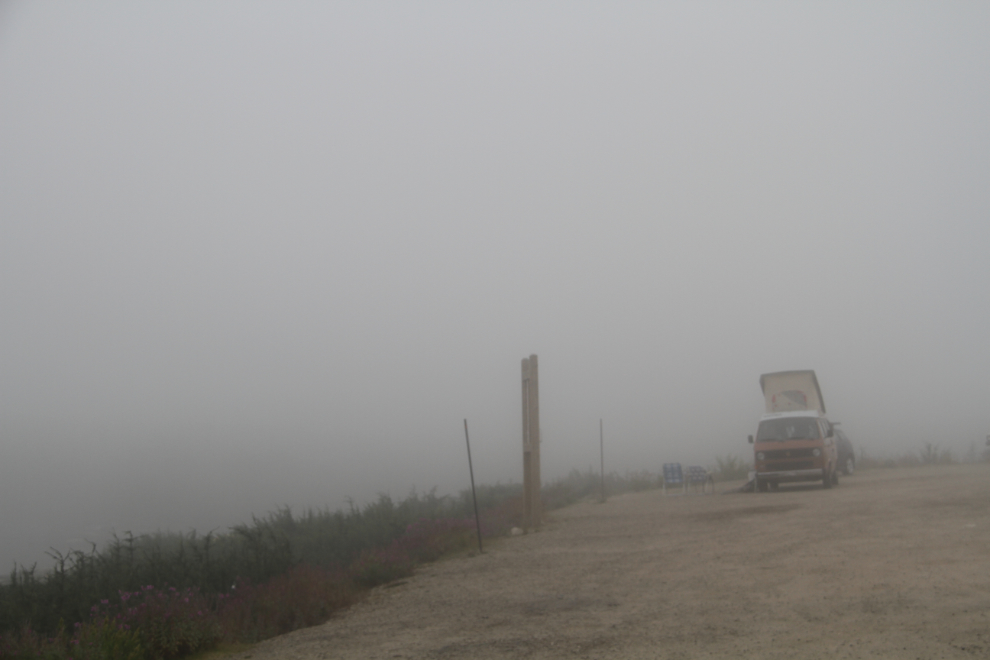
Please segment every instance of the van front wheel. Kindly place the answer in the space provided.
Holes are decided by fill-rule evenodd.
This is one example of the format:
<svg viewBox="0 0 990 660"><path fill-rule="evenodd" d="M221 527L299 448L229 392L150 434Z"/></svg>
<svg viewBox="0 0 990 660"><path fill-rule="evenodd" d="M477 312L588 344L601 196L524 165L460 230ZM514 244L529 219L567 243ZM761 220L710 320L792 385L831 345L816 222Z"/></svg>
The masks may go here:
<svg viewBox="0 0 990 660"><path fill-rule="evenodd" d="M824 489L830 489L832 486L832 479L826 467L823 471L823 485Z"/></svg>

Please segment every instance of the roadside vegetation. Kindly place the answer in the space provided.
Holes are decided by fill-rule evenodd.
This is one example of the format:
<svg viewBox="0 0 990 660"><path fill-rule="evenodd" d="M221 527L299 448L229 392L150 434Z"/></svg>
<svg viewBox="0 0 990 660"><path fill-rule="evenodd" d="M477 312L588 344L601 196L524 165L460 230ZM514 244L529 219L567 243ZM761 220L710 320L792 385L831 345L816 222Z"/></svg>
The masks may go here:
<svg viewBox="0 0 990 660"><path fill-rule="evenodd" d="M713 469L709 468L717 482L746 479L753 468L752 459L748 460L744 460L734 455L726 455L725 457L716 457L716 467Z"/></svg>
<svg viewBox="0 0 990 660"><path fill-rule="evenodd" d="M454 496L437 496L435 492L413 493L399 503L385 495L361 507L350 505L348 510L307 510L297 515L286 507L220 534L170 533L116 537L102 549L50 551L55 567L40 575L34 567L16 566L0 589L0 658L60 660L170 660L225 646L234 648L324 621L362 596L368 589L410 576L418 565L450 555L475 552L477 533L469 490ZM521 523L522 493L519 484L498 484L477 488L482 536L489 538L504 536ZM602 477L590 467L545 484L541 495L546 511L601 496ZM952 464L960 461L936 443L925 443L919 450L891 458L877 458L860 449L857 470ZM643 471L605 474L606 496L657 488L661 483L659 474ZM747 478L752 462L727 454L708 468L717 483ZM990 449L977 451L974 444L962 462L990 461Z"/></svg>
<svg viewBox="0 0 990 660"><path fill-rule="evenodd" d="M904 468L965 463L990 462L990 447L978 448L975 442L971 444L963 457L958 457L950 449L942 447L940 443L925 442L917 450L904 452L898 455L873 455L861 446L857 453L855 466L857 470ZM744 460L734 455L715 458L715 465L708 468L717 482L745 479L752 468L752 456Z"/></svg>
<svg viewBox="0 0 990 660"><path fill-rule="evenodd" d="M979 450L975 442L971 443L965 455L959 458L948 448L942 448L939 443L925 442L918 450L906 452L896 456L875 456L870 454L864 449L860 449L856 462L856 469L884 469L967 463L990 462L990 448Z"/></svg>
<svg viewBox="0 0 990 660"><path fill-rule="evenodd" d="M473 552L478 542L470 491L441 497L434 492L413 493L399 503L384 495L362 507L352 505L346 511L308 510L296 515L286 507L221 534L171 533L116 537L102 549L51 551L55 568L40 575L34 567L16 566L0 589L0 658L63 660L170 660L227 645L247 644L325 621L335 612L351 604L370 588L410 576L418 565L449 555ZM482 536L490 538L504 536L521 523L522 497L518 483L477 488ZM601 477L589 469L546 484L542 493L545 509L555 509L600 493ZM606 474L608 495L657 487L656 476L644 473Z"/></svg>

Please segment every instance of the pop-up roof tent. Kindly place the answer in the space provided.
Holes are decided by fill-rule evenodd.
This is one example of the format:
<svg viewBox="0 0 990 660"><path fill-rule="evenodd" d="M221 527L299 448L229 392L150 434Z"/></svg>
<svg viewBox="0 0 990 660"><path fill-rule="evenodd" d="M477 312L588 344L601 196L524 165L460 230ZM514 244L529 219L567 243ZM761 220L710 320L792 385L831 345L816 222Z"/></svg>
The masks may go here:
<svg viewBox="0 0 990 660"><path fill-rule="evenodd" d="M804 410L816 410L824 415L826 411L822 395L814 370L799 370L763 374L760 378L760 384L765 397L766 413L775 413Z"/></svg>

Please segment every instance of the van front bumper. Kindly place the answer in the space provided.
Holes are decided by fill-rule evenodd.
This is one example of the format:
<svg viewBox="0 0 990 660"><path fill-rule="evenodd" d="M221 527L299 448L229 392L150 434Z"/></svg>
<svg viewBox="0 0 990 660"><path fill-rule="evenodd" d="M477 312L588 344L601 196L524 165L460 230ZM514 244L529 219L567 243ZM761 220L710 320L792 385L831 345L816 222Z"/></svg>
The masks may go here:
<svg viewBox="0 0 990 660"><path fill-rule="evenodd" d="M756 472L756 476L757 480L780 483L784 482L807 481L812 481L821 480L824 476L823 468L816 468L810 469L791 470L767 472Z"/></svg>

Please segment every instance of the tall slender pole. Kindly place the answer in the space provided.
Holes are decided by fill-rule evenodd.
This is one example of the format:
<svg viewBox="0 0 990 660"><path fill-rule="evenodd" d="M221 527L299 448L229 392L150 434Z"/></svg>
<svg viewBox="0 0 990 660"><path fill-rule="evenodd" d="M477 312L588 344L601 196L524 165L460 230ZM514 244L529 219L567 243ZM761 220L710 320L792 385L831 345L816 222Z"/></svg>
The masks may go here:
<svg viewBox="0 0 990 660"><path fill-rule="evenodd" d="M467 419L465 417L464 422L465 435L469 464L469 468L471 483L473 504L476 521L477 535L478 539L479 553L483 553L482 540L482 534L480 524L480 518L478 510L475 486L471 456Z"/></svg>
<svg viewBox="0 0 990 660"><path fill-rule="evenodd" d="M540 527L542 514L541 493L540 459L539 393L537 356L533 354L521 361L522 388L523 454L523 529L528 530L535 530Z"/></svg>
<svg viewBox="0 0 990 660"><path fill-rule="evenodd" d="M604 460L603 439L603 422L600 418L600 443L601 465L601 501L603 504L606 500L605 491Z"/></svg>

